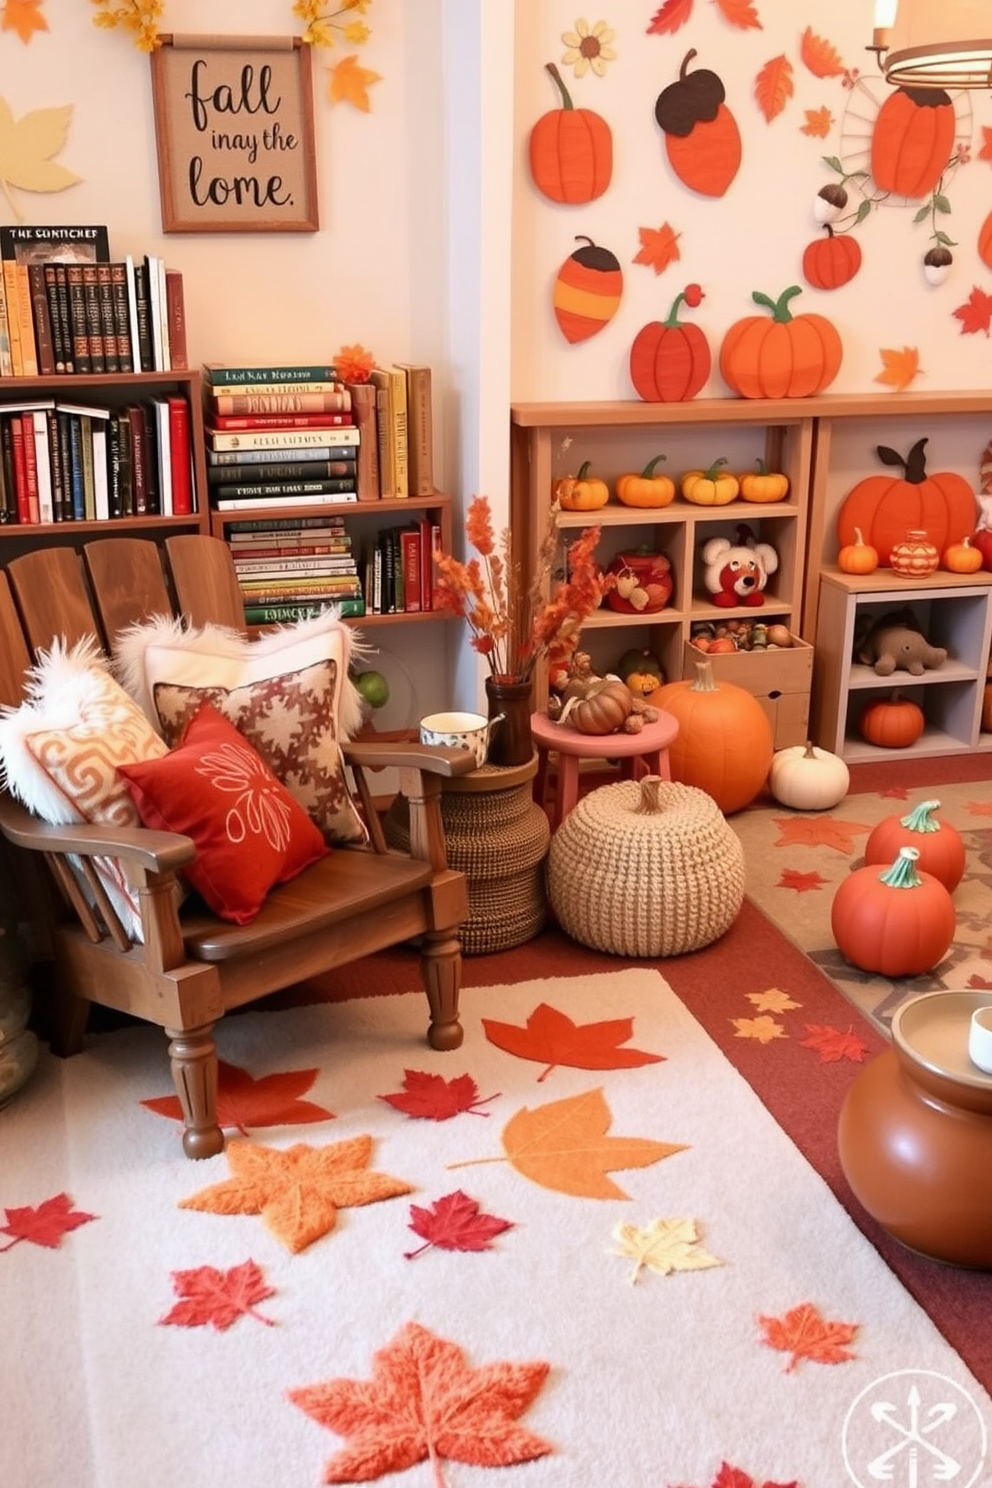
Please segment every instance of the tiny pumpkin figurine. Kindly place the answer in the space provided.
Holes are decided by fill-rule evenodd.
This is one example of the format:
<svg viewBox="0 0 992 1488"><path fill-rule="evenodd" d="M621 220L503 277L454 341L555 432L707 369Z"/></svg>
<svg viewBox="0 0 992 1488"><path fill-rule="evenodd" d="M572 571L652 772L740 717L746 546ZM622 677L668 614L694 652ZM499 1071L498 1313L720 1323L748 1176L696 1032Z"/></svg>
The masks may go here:
<svg viewBox="0 0 992 1488"><path fill-rule="evenodd" d="M566 340L572 344L588 339L606 326L616 313L622 296L623 278L619 262L615 255L586 236L578 235L576 240L586 245L574 251L559 269L553 288L552 301L556 321Z"/></svg>
<svg viewBox="0 0 992 1488"><path fill-rule="evenodd" d="M961 574L970 574L980 571L983 565L983 556L980 550L972 545L970 535L965 535L960 542L950 544L944 551L941 558L941 566L948 571Z"/></svg>
<svg viewBox="0 0 992 1488"><path fill-rule="evenodd" d="M877 569L879 562L878 551L869 544L865 542L860 527L854 527L853 542L844 545L840 550L838 556L838 568L843 572L853 576L871 574Z"/></svg>
<svg viewBox="0 0 992 1488"><path fill-rule="evenodd" d="M681 493L685 499L696 505L717 506L727 505L739 495L739 481L733 473L724 469L728 464L727 457L720 457L705 470L690 470L683 475L680 485Z"/></svg>
<svg viewBox="0 0 992 1488"><path fill-rule="evenodd" d="M771 312L771 319L761 315L749 316L733 323L724 336L719 357L720 372L733 392L745 398L807 397L825 390L833 381L840 369L843 353L841 339L833 323L822 315L809 313L793 314L789 302L802 291L799 285L788 287L776 301L758 291L752 293L751 299Z"/></svg>
<svg viewBox="0 0 992 1488"><path fill-rule="evenodd" d="M529 140L529 158L532 177L539 190L552 201L567 204L583 204L595 200L606 191L612 177L612 134L609 124L597 112L583 108L576 108L556 66L551 62L544 68L554 81L561 98L561 106L542 115L532 128Z"/></svg>
<svg viewBox="0 0 992 1488"><path fill-rule="evenodd" d="M764 460L759 458L756 462L756 470L740 474L738 478L741 497L746 501L754 503L775 503L784 499L789 492L789 480L785 474L769 470Z"/></svg>
<svg viewBox="0 0 992 1488"><path fill-rule="evenodd" d="M917 869L918 850L911 846L901 846L893 863L882 873L877 864L856 869L839 885L831 909L831 929L839 949L846 959L859 969L892 978L921 975L936 966L948 952L956 930L956 914L950 893L939 879Z"/></svg>
<svg viewBox="0 0 992 1488"><path fill-rule="evenodd" d="M769 771L768 788L776 800L785 805L801 811L826 810L838 804L847 794L850 782L849 768L840 757L807 741L805 745L790 746L776 751Z"/></svg>
<svg viewBox="0 0 992 1488"><path fill-rule="evenodd" d="M675 485L673 480L662 472L656 472L656 466L667 457L663 453L651 459L639 474L625 473L618 477L615 484L615 492L618 499L624 505L643 508L658 508L668 506L675 498Z"/></svg>
<svg viewBox="0 0 992 1488"><path fill-rule="evenodd" d="M605 481L597 477L590 476L591 461L584 461L576 477L569 476L561 478L554 483L553 492L554 499L566 510L580 511L597 509L605 505L609 499L609 489Z"/></svg>

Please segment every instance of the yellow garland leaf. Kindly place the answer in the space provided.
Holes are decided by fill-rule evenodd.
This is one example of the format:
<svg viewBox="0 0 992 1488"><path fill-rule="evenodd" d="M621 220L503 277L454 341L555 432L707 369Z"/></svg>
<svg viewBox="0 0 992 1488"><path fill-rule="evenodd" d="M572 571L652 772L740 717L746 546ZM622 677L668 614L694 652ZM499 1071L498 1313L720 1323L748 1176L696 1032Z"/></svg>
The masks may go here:
<svg viewBox="0 0 992 1488"><path fill-rule="evenodd" d="M691 1218L670 1219L658 1218L642 1228L631 1223L621 1223L614 1229L613 1236L620 1247L608 1253L634 1260L636 1264L630 1278L631 1284L636 1283L641 1269L645 1266L660 1275L711 1268L723 1265L723 1261L709 1253L698 1244L697 1222Z"/></svg>
<svg viewBox="0 0 992 1488"><path fill-rule="evenodd" d="M764 1015L759 1017L732 1019L731 1021L736 1030L736 1038L751 1039L763 1044L771 1042L788 1036L781 1024L776 1023L770 1016Z"/></svg>
<svg viewBox="0 0 992 1488"><path fill-rule="evenodd" d="M328 69L329 75L328 96L331 103L348 102L361 111L366 112L370 111L370 103L367 90L373 84L381 80L381 75L358 65L357 56L352 55L342 59L335 67Z"/></svg>
<svg viewBox="0 0 992 1488"><path fill-rule="evenodd" d="M875 377L875 381L898 390L903 390L909 386L920 372L918 348L906 346L900 352L893 349L881 349L880 353L884 369Z"/></svg>
<svg viewBox="0 0 992 1488"><path fill-rule="evenodd" d="M28 44L36 31L48 31L49 27L46 19L39 9L44 0L7 0L3 7L2 30L14 30L22 42Z"/></svg>
<svg viewBox="0 0 992 1488"><path fill-rule="evenodd" d="M747 994L747 999L755 1007L758 1012L779 1013L800 1008L802 1004L794 1001L788 993L774 987L761 992Z"/></svg>
<svg viewBox="0 0 992 1488"><path fill-rule="evenodd" d="M8 188L12 186L37 192L56 192L78 183L81 178L50 159L64 146L72 111L72 105L32 111L16 122L7 102L0 97L0 184L18 221L24 218L11 201Z"/></svg>

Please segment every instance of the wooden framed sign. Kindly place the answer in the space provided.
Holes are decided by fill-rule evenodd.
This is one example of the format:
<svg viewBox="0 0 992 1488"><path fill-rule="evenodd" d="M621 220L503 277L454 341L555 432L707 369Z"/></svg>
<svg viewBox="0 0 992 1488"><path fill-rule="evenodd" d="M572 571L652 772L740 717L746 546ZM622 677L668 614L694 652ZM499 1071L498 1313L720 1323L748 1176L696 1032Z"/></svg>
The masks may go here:
<svg viewBox="0 0 992 1488"><path fill-rule="evenodd" d="M314 232L319 226L317 198L310 47L293 37L260 37L165 35L151 57L153 93L163 232L168 233L217 232Z"/></svg>

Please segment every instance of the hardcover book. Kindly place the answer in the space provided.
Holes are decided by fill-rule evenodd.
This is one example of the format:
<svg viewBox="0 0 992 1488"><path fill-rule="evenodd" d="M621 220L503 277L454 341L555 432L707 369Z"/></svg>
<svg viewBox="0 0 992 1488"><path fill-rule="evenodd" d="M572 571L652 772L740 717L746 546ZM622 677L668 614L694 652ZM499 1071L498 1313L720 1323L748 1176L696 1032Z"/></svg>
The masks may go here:
<svg viewBox="0 0 992 1488"><path fill-rule="evenodd" d="M27 267L35 341L38 374L42 376L52 376L58 371L55 346L55 328L51 317L49 297L46 282L46 266L40 263L31 263ZM64 359L62 359L62 370L64 370Z"/></svg>
<svg viewBox="0 0 992 1488"><path fill-rule="evenodd" d="M208 427L206 431L207 448L214 451L228 451L324 448L335 446L358 446L360 442L358 430L354 427L275 430L222 431Z"/></svg>
<svg viewBox="0 0 992 1488"><path fill-rule="evenodd" d="M381 396L377 399L377 412L380 419L386 418L386 429L379 428L380 486L383 495L405 498L409 496L409 480L406 376L401 368L395 366L388 368L374 367L370 373L370 380L376 387ZM387 493L382 471L384 450L390 479L390 489Z"/></svg>
<svg viewBox="0 0 992 1488"><path fill-rule="evenodd" d="M211 414L211 425L220 430L270 430L351 426L357 423L352 410L339 412L325 412L314 414L286 414L230 416Z"/></svg>
<svg viewBox="0 0 992 1488"><path fill-rule="evenodd" d="M252 462L210 465L207 472L209 484L222 488L227 485L250 483L309 481L341 477L346 477L354 483L356 474L356 462L354 456L349 453L327 460Z"/></svg>
<svg viewBox="0 0 992 1488"><path fill-rule="evenodd" d="M356 425L361 435L358 454L357 489L360 502L378 500L380 496L379 454L376 403L376 389L372 383L348 384L352 402L352 410Z"/></svg>
<svg viewBox="0 0 992 1488"><path fill-rule="evenodd" d="M432 375L430 366L408 363L398 363L405 373L407 389L407 424L409 467L409 491L411 496L421 497L433 495L434 488Z"/></svg>
<svg viewBox="0 0 992 1488"><path fill-rule="evenodd" d="M349 411L351 407L350 394L345 386L339 383L334 390L328 392L257 394L252 392L218 393L212 396L210 406L214 412L223 416L288 413L309 413Z"/></svg>
<svg viewBox="0 0 992 1488"><path fill-rule="evenodd" d="M213 362L203 364L204 377L215 386L237 387L249 383L268 382L292 383L318 381L338 382L339 374L336 366L323 364L266 366L239 366Z"/></svg>
<svg viewBox="0 0 992 1488"><path fill-rule="evenodd" d="M351 441L333 444L320 444L310 447L283 446L259 449L206 449L206 459L209 466L265 466L280 463L310 464L331 459L349 459L353 461L360 446Z"/></svg>
<svg viewBox="0 0 992 1488"><path fill-rule="evenodd" d="M181 271L167 268L164 271L165 279L166 313L168 324L169 364L170 370L188 370L187 339L183 281Z"/></svg>
<svg viewBox="0 0 992 1488"><path fill-rule="evenodd" d="M277 499L290 506L322 506L346 504L358 501L354 491L330 494L317 494ZM273 504L273 498L269 496L261 497L224 499L215 503L216 509L229 511L242 510L246 511L270 508Z"/></svg>

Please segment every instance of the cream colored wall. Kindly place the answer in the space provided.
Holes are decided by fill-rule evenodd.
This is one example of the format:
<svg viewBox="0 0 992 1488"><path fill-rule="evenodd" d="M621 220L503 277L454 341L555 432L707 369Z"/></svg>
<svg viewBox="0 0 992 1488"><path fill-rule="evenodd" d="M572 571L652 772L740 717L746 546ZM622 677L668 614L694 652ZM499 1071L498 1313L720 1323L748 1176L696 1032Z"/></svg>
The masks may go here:
<svg viewBox="0 0 992 1488"><path fill-rule="evenodd" d="M516 400L635 398L628 370L630 345L643 324L665 318L675 295L690 281L701 283L706 296L700 308L684 316L704 330L714 350L733 321L757 312L749 297L754 288L776 297L791 283L805 286L794 309L822 313L835 322L844 343L844 362L831 391L879 392L880 348L918 347L922 372L913 385L919 391L992 387L992 354L987 334L963 335L953 313L977 286L992 294L992 275L976 255L977 230L992 205L990 161L977 158L992 122L991 93L958 95L962 131L972 157L944 183L952 211L939 219L941 228L957 242L951 275L939 289L926 285L921 268L931 226L912 222L922 203L888 199L855 231L864 255L862 270L850 284L830 293L806 287L801 272L802 249L821 232L811 208L820 186L835 178L823 165L822 156L838 154L854 169L865 165L870 119L888 93L865 46L871 32L872 0L754 0L762 29L735 30L715 4L694 0L686 23L674 35L648 36L648 22L663 7L625 0L589 12L569 0L518 0L515 69L513 395ZM555 205L539 194L530 176L526 144L534 122L558 102L544 63L562 61L562 32L571 31L582 13L592 26L602 15L617 34L604 78L560 68L577 106L596 110L611 124L614 140L614 179L603 197L585 206ZM658 93L676 79L683 58L692 46L699 52L691 68L708 67L720 75L743 138L743 165L728 191L719 199L699 195L681 184L669 165L653 110ZM582 344L568 345L553 318L550 295L559 266L576 247L575 234L587 235L616 254L624 271L624 295L618 312L606 328ZM767 123L754 100L754 79L766 61L783 53L793 62L795 93L780 116ZM841 78L817 79L799 60L799 38L807 26L833 43L846 65L862 72L860 86L845 89ZM681 258L660 273L632 262L639 248L638 228L674 227ZM825 140L802 134L805 111L826 105L837 122ZM722 396L728 391L716 369L701 396Z"/></svg>

